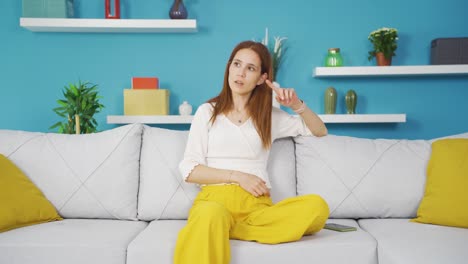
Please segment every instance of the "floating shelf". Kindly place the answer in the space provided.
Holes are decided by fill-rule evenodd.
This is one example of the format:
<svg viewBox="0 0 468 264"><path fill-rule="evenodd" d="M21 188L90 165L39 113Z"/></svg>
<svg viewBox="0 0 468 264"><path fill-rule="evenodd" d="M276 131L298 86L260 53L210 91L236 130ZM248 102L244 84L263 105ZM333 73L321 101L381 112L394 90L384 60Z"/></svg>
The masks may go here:
<svg viewBox="0 0 468 264"><path fill-rule="evenodd" d="M460 64L458 65L431 65L409 66L363 66L341 67L316 67L312 76L319 78L334 77L360 77L368 76L366 77L379 76L400 76L443 75L468 75L468 64Z"/></svg>
<svg viewBox="0 0 468 264"><path fill-rule="evenodd" d="M175 32L182 33L197 32L197 24L196 20L188 19L103 19L85 19L63 18L20 18L20 26L36 32L77 32L100 33L168 33Z"/></svg>
<svg viewBox="0 0 468 264"><path fill-rule="evenodd" d="M107 124L127 124L134 123L157 124L191 124L194 115L185 116L177 115L152 115L140 116L134 115L136 116L130 115L115 115L111 116L107 116Z"/></svg>
<svg viewBox="0 0 468 264"><path fill-rule="evenodd" d="M406 122L406 114L336 114L327 114L325 115L318 115L324 123L402 123ZM136 116L116 115L111 116L107 116L107 124L127 124L134 123L157 124L191 124L193 116L168 115L152 116Z"/></svg>
<svg viewBox="0 0 468 264"><path fill-rule="evenodd" d="M324 115L318 115L324 123L406 123L406 114L326 114Z"/></svg>

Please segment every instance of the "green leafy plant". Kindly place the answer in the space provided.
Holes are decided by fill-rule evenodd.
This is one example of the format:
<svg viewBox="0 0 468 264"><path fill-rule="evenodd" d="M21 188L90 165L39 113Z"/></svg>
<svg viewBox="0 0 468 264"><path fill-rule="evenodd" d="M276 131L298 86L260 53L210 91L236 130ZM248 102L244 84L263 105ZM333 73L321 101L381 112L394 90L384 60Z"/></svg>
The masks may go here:
<svg viewBox="0 0 468 264"><path fill-rule="evenodd" d="M273 76L272 80L276 82L276 77L282 63L284 59L284 55L286 54L287 48L284 44L284 42L288 39L285 37L274 37L274 42L273 46L269 45L268 27L267 29L266 27L265 33L265 37L263 38L261 43L265 45L268 49L270 53L272 60Z"/></svg>
<svg viewBox="0 0 468 264"><path fill-rule="evenodd" d="M384 27L371 32L368 37L368 38L373 45L373 50L369 52L368 60L370 61L373 57L375 57L377 53L381 52L384 54L385 58L389 59L395 55L395 51L397 48L398 33L397 29L393 28L386 28Z"/></svg>
<svg viewBox="0 0 468 264"><path fill-rule="evenodd" d="M80 80L77 85L73 84L69 84L69 86L65 86L63 92L64 99L57 100L59 107L54 108L53 110L56 114L65 119L64 121L58 122L51 126L50 129L58 128L58 133L73 134L78 134L93 133L97 131L97 127L98 125L94 117L94 115L100 112L104 107L99 101L102 97L98 96L97 85L86 82L82 83Z"/></svg>

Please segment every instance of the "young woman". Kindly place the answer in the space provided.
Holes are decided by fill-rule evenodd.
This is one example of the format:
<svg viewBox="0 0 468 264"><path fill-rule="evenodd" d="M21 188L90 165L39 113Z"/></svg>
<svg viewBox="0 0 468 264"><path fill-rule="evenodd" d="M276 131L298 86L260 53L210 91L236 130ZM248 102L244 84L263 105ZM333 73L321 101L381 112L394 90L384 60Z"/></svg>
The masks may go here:
<svg viewBox="0 0 468 264"><path fill-rule="evenodd" d="M184 157L179 167L184 181L201 185L201 190L196 198L190 211L187 225L180 231L174 255L174 263L213 263L218 264L230 262L230 248L229 239L256 241L260 243L273 244L298 240L304 235L309 235L322 229L329 215L329 208L325 201L317 195L308 195L289 198L273 205L270 196L270 185L267 173L267 162L270 148L273 141L278 138L290 136L307 135L323 136L327 134L327 129L321 119L300 100L293 89L277 88L268 79L272 73L271 57L267 49L263 44L246 40L235 47L226 66L223 88L220 94L199 107L195 114L191 127ZM289 107L300 116L293 116L282 110L272 106L272 89L277 93L276 100L284 106Z"/></svg>

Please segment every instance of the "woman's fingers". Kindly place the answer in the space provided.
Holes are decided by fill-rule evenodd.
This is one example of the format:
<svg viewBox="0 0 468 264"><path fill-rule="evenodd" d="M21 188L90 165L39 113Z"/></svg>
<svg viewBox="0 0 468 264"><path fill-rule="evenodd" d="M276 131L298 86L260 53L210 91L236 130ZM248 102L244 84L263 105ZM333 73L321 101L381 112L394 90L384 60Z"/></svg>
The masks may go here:
<svg viewBox="0 0 468 264"><path fill-rule="evenodd" d="M269 196L269 189L265 186L267 185L263 185L261 189L262 189L262 195Z"/></svg>
<svg viewBox="0 0 468 264"><path fill-rule="evenodd" d="M297 96L294 89L292 88L277 88L275 89L276 95L275 99L281 104L285 106L289 106L295 99Z"/></svg>
<svg viewBox="0 0 468 264"><path fill-rule="evenodd" d="M272 82L271 81L267 79L265 82L272 90L274 90L277 96L277 101L286 106L289 106L295 99L295 97L297 97L295 90L292 88L281 88L274 86ZM278 98L279 96L279 100Z"/></svg>
<svg viewBox="0 0 468 264"><path fill-rule="evenodd" d="M277 95L278 96L282 99L280 100L285 100L285 96L286 96L284 89L285 90L284 88L280 88L273 85L273 83L269 80L268 79L264 82L273 90L274 90Z"/></svg>
<svg viewBox="0 0 468 264"><path fill-rule="evenodd" d="M245 177L241 177L243 180L239 182L240 186L245 190L254 196L257 197L264 195L270 196L268 195L270 195L268 187L266 186L266 182L262 179L256 175L250 174L245 173Z"/></svg>
<svg viewBox="0 0 468 264"><path fill-rule="evenodd" d="M255 188L250 192L256 197L257 197L261 196L265 194L264 191L259 188Z"/></svg>
<svg viewBox="0 0 468 264"><path fill-rule="evenodd" d="M288 103L291 103L294 99L296 95L295 90L293 88L289 88L291 89L288 89Z"/></svg>
<svg viewBox="0 0 468 264"><path fill-rule="evenodd" d="M285 106L289 107L297 100L297 95L294 89L292 88L279 88L279 90L276 97L275 98L279 103ZM280 97L280 95L285 95L282 97Z"/></svg>
<svg viewBox="0 0 468 264"><path fill-rule="evenodd" d="M266 185L266 183L262 180L259 181L256 186L255 191L258 195L259 196L265 195L269 195L269 190Z"/></svg>
<svg viewBox="0 0 468 264"><path fill-rule="evenodd" d="M253 196L258 197L262 195L260 189L255 186L251 186L253 187L249 190L248 190Z"/></svg>
<svg viewBox="0 0 468 264"><path fill-rule="evenodd" d="M280 88L276 88L278 89L276 90L275 91L282 101L283 100L285 99L285 96L284 89Z"/></svg>
<svg viewBox="0 0 468 264"><path fill-rule="evenodd" d="M291 103L294 98L296 94L294 89L292 88L289 90L290 94L290 101Z"/></svg>

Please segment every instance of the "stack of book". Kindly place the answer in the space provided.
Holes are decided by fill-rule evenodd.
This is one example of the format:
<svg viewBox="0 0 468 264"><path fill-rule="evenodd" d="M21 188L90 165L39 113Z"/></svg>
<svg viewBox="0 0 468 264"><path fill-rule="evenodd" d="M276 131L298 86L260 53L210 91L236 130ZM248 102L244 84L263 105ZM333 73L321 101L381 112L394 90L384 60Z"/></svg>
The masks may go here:
<svg viewBox="0 0 468 264"><path fill-rule="evenodd" d="M132 77L132 89L124 89L124 115L169 115L169 90L159 88L159 80L155 77Z"/></svg>

